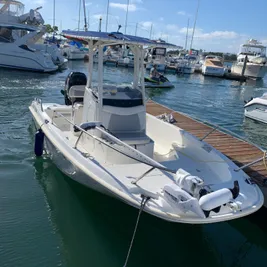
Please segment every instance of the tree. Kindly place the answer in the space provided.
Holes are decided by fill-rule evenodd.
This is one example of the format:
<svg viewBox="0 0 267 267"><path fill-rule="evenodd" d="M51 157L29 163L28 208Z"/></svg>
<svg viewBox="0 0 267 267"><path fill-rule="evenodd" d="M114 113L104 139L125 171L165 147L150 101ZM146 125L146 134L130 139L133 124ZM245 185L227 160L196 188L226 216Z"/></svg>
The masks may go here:
<svg viewBox="0 0 267 267"><path fill-rule="evenodd" d="M46 28L46 32L49 33L53 33L58 31L58 26L56 26L52 27L50 24L46 24L44 25Z"/></svg>

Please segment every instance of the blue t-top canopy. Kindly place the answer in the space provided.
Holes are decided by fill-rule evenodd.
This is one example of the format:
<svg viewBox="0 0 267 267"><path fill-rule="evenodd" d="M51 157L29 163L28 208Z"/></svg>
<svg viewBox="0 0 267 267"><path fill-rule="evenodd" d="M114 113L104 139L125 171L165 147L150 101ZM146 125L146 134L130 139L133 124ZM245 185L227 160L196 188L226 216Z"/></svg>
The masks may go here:
<svg viewBox="0 0 267 267"><path fill-rule="evenodd" d="M100 41L117 44L133 44L147 46L156 46L160 44L157 41L151 40L147 38L129 35L125 35L119 32L107 32L85 31L76 31L64 30L62 33L64 37L68 38L69 39L73 39L88 42L89 40ZM168 43L164 42L166 43L160 43L161 48L162 47L171 48L176 48L177 46L173 44Z"/></svg>

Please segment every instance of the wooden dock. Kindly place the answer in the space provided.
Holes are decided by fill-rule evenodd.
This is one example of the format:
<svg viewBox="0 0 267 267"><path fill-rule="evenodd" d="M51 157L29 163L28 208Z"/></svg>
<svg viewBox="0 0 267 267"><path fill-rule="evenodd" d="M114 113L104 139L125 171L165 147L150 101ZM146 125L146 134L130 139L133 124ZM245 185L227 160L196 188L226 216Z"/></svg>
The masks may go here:
<svg viewBox="0 0 267 267"><path fill-rule="evenodd" d="M205 138L205 141L228 157L230 159L238 166L240 167L253 161L263 156L263 151L256 146L243 140L221 131L221 130L216 129ZM188 116L172 110L168 108L150 100L147 104L147 112L152 115L157 116L166 113L171 113L177 122L173 124L181 128L199 138L202 138L213 129L212 127L193 119ZM244 169L245 172L252 178L254 182L258 184L263 192L266 200L265 201L264 206L267 207L267 171L262 160L260 162Z"/></svg>

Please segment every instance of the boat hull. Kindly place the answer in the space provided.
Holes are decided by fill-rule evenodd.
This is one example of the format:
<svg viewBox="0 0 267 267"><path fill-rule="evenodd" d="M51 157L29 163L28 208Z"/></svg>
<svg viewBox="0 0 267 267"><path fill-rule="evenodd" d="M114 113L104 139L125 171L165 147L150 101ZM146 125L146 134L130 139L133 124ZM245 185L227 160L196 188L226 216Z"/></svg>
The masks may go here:
<svg viewBox="0 0 267 267"><path fill-rule="evenodd" d="M41 127L45 135L45 140L46 148L52 160L62 172L75 181L85 186L107 195L111 196L120 200L129 205L139 209L141 200L135 196L128 190L119 183L111 173L105 169L105 166L99 164L95 159L84 154L67 143L70 143L62 136L62 132L53 124L53 120L49 119L44 111L48 107L56 105L53 103L45 106L39 101L36 99L30 107L30 110L33 116L37 128ZM258 196L258 200L253 207L253 209L249 208L243 209L242 212L236 214L232 213L226 216L225 215L217 217L218 216L203 219L198 217L181 216L173 213L170 214L164 210L159 209L152 205L145 208L146 212L152 215L171 222L201 224L206 223L210 223L228 220L244 216L256 211L257 209L261 207L263 200L262 195L258 189L254 189Z"/></svg>
<svg viewBox="0 0 267 267"><path fill-rule="evenodd" d="M244 75L245 77L257 79L261 79L266 75L267 71L267 66L265 65L254 64L250 64L248 63L245 70ZM239 64L234 64L231 69L231 72L242 75L243 63L237 63Z"/></svg>
<svg viewBox="0 0 267 267"><path fill-rule="evenodd" d="M245 108L245 117L250 118L250 119L264 123L267 123L267 114L266 110L264 110L248 107L249 108Z"/></svg>
<svg viewBox="0 0 267 267"><path fill-rule="evenodd" d="M28 71L41 72L54 72L58 70L58 66L54 64L50 56L40 51L35 52L33 51L28 51L19 47L14 45L10 45L9 49L5 44L0 46L0 67L3 68L15 69Z"/></svg>
<svg viewBox="0 0 267 267"><path fill-rule="evenodd" d="M159 71L164 72L166 67L166 65L164 64L159 64L155 63L157 66L157 71ZM153 67L153 63L147 63L146 65L146 69L149 70Z"/></svg>
<svg viewBox="0 0 267 267"><path fill-rule="evenodd" d="M177 73L188 74L193 74L195 72L195 68L193 67L178 67L177 69Z"/></svg>
<svg viewBox="0 0 267 267"><path fill-rule="evenodd" d="M205 66L203 64L202 69L202 74L206 76L212 76L219 77L223 77L225 72L224 68L215 67Z"/></svg>
<svg viewBox="0 0 267 267"><path fill-rule="evenodd" d="M87 187L97 191L104 194L111 196L110 192L100 185L93 179L84 172L81 170L73 163L69 160L60 152L58 150L49 140L48 138L45 138L45 148L52 160L59 170L73 180Z"/></svg>
<svg viewBox="0 0 267 267"><path fill-rule="evenodd" d="M87 52L82 50L71 48L67 47L69 48L63 48L62 51L62 55L68 59L69 60L84 60L84 59L87 54Z"/></svg>

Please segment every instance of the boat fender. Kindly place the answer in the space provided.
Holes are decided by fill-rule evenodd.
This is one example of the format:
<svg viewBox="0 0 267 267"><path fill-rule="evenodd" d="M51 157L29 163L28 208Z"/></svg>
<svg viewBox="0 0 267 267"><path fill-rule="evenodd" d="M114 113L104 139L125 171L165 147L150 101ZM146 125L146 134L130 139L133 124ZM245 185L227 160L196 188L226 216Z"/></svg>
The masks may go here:
<svg viewBox="0 0 267 267"><path fill-rule="evenodd" d="M188 193L177 185L175 184L168 184L170 185L165 185L163 189L164 194L164 198L169 205L175 210L179 212L181 212L181 211L185 213L189 211L190 211L202 218L206 218L205 214L201 208L200 207L197 199L193 197Z"/></svg>
<svg viewBox="0 0 267 267"><path fill-rule="evenodd" d="M44 134L42 130L43 129L39 129L35 134L35 139L34 150L35 154L37 157L42 156L44 147Z"/></svg>
<svg viewBox="0 0 267 267"><path fill-rule="evenodd" d="M224 188L222 189L221 189L205 195L200 198L199 200L199 204L201 208L205 211L209 211L220 206L229 202L232 200L232 193L229 189L225 188Z"/></svg>
<svg viewBox="0 0 267 267"><path fill-rule="evenodd" d="M203 196L199 199L199 204L201 208L205 211L210 211L219 207L227 203L228 203L237 197L239 193L239 188L238 181L235 181L235 184L233 189L224 188L210 193Z"/></svg>

